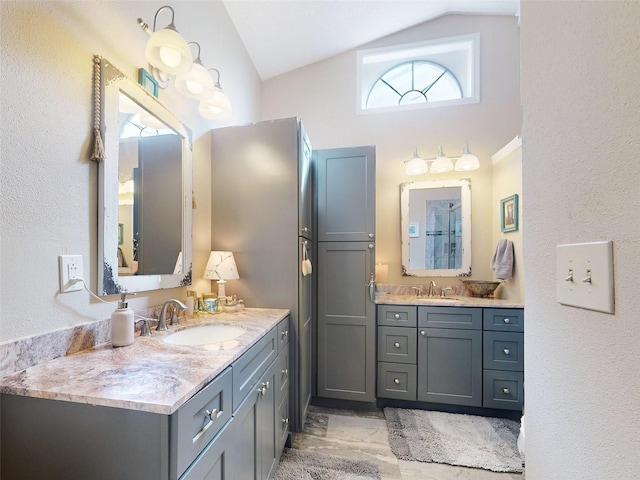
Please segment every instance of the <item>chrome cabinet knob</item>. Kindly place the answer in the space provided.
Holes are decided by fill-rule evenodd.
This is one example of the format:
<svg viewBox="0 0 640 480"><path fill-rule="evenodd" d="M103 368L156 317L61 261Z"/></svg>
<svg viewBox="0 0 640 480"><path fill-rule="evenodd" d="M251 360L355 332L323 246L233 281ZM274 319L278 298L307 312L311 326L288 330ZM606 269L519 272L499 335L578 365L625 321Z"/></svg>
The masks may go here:
<svg viewBox="0 0 640 480"><path fill-rule="evenodd" d="M400 316L397 312L394 316L395 319L400 319Z"/></svg>
<svg viewBox="0 0 640 480"><path fill-rule="evenodd" d="M286 377L288 377L288 369L284 369L281 371L283 376Z"/></svg>
<svg viewBox="0 0 640 480"><path fill-rule="evenodd" d="M510 350L508 348L504 348L503 351L503 352L505 355L509 355L510 354Z"/></svg>
<svg viewBox="0 0 640 480"><path fill-rule="evenodd" d="M222 411L218 411L217 409L212 409L214 410L210 411L208 409L204 411L205 417L211 419L209 420L214 421L222 415Z"/></svg>
<svg viewBox="0 0 640 480"><path fill-rule="evenodd" d="M509 394L510 392L508 388L504 387L502 390L504 394Z"/></svg>
<svg viewBox="0 0 640 480"><path fill-rule="evenodd" d="M394 384L398 385L399 383L400 385L400 380L397 378L394 379Z"/></svg>
<svg viewBox="0 0 640 480"><path fill-rule="evenodd" d="M504 318L503 321L505 324L509 324L510 323L510 319L508 318Z"/></svg>
<svg viewBox="0 0 640 480"><path fill-rule="evenodd" d="M288 425L289 423L289 418L283 418L282 421L283 424Z"/></svg>
<svg viewBox="0 0 640 480"><path fill-rule="evenodd" d="M281 336L282 340L286 339L288 336L288 330L284 330L281 334Z"/></svg>
<svg viewBox="0 0 640 480"><path fill-rule="evenodd" d="M371 249L375 248L374 247L374 244L368 244L368 248Z"/></svg>
<svg viewBox="0 0 640 480"><path fill-rule="evenodd" d="M395 342L394 345L395 348L400 348L400 344L399 342Z"/></svg>
<svg viewBox="0 0 640 480"><path fill-rule="evenodd" d="M421 336L426 336L426 332L425 330L421 330L420 333Z"/></svg>
<svg viewBox="0 0 640 480"><path fill-rule="evenodd" d="M369 233L368 236L370 238L374 238L374 234L373 233Z"/></svg>

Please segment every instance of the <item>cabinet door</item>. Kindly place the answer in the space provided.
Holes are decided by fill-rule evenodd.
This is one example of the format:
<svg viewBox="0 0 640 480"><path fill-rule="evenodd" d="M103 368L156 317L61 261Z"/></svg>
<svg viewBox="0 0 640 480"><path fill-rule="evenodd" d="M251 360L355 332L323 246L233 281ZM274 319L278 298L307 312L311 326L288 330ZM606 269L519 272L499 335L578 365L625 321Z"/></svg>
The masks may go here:
<svg viewBox="0 0 640 480"><path fill-rule="evenodd" d="M276 372L279 366L279 361L275 361L267 372L258 386L263 389L257 400L257 419L256 430L258 438L258 452L257 459L260 463L256 470L258 473L258 479L265 480L273 477L279 456L279 452L277 449L277 438L279 431L276 425L276 419L278 414L276 401L277 395L277 385Z"/></svg>
<svg viewBox="0 0 640 480"><path fill-rule="evenodd" d="M375 147L369 146L314 151L317 179L318 241L369 241L374 238L375 228Z"/></svg>
<svg viewBox="0 0 640 480"><path fill-rule="evenodd" d="M374 249L372 244L364 242L326 242L318 244L318 395L322 397L371 402L375 400L375 306L370 297L367 283L372 273Z"/></svg>
<svg viewBox="0 0 640 480"><path fill-rule="evenodd" d="M300 230L299 235L304 237L310 240L313 239L313 191L312 187L314 178L312 164L312 149L310 141L303 127L301 122L299 122L299 184L300 188L299 197L299 226Z"/></svg>
<svg viewBox="0 0 640 480"><path fill-rule="evenodd" d="M189 467L180 480L235 480L229 469L229 461L230 450L233 448L230 434L231 428L231 424L228 425L202 452L196 461Z"/></svg>
<svg viewBox="0 0 640 480"><path fill-rule="evenodd" d="M482 331L466 330L423 328L419 328L418 343L418 400L422 401L472 406L482 406Z"/></svg>

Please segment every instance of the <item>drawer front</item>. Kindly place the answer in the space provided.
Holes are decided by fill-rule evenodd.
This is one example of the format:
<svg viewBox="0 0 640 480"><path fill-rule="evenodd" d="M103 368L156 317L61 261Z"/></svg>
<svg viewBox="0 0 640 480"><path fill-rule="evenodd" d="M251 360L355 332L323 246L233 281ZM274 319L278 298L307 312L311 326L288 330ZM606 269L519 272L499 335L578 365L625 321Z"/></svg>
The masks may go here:
<svg viewBox="0 0 640 480"><path fill-rule="evenodd" d="M497 370L524 371L524 338L523 333L489 331L485 331L483 335L483 368L488 369Z"/></svg>
<svg viewBox="0 0 640 480"><path fill-rule="evenodd" d="M378 362L377 367L378 372L377 393L377 397L414 401L416 400L417 384L417 369L416 365L388 363L384 362Z"/></svg>
<svg viewBox="0 0 640 480"><path fill-rule="evenodd" d="M277 361L278 364L275 377L276 385L276 402L279 403L284 398L289 396L289 390L290 360L289 351L286 350L279 354Z"/></svg>
<svg viewBox="0 0 640 480"><path fill-rule="evenodd" d="M274 327L262 338L238 359L232 364L233 382L233 409L234 413L244 399L251 391L254 386L277 356L278 341L277 340L277 328Z"/></svg>
<svg viewBox="0 0 640 480"><path fill-rule="evenodd" d="M404 363L415 364L417 359L417 332L416 328L391 327L382 326L378 328L378 346L377 350L378 356L378 361L398 363Z"/></svg>
<svg viewBox="0 0 640 480"><path fill-rule="evenodd" d="M278 354L289 344L289 334L290 332L289 319L288 315L287 318L281 322L278 326L277 339L278 337Z"/></svg>
<svg viewBox="0 0 640 480"><path fill-rule="evenodd" d="M482 308L452 307L434 307L420 306L418 309L418 323L419 327L430 328L449 328L471 330L482 330Z"/></svg>
<svg viewBox="0 0 640 480"><path fill-rule="evenodd" d="M524 309L518 309L486 308L483 311L483 330L523 332L524 330Z"/></svg>
<svg viewBox="0 0 640 480"><path fill-rule="evenodd" d="M173 414L170 419L171 443L171 450L170 469L179 477L221 429L231 417L232 409L232 370L228 368L223 372Z"/></svg>
<svg viewBox="0 0 640 480"><path fill-rule="evenodd" d="M483 407L488 408L515 410L521 410L523 405L524 395L524 391L523 387L524 381L524 377L522 372L499 371L491 370L484 370L483 375Z"/></svg>
<svg viewBox="0 0 640 480"><path fill-rule="evenodd" d="M387 305L379 305L377 308L377 321L378 325L408 327L417 327L417 306Z"/></svg>

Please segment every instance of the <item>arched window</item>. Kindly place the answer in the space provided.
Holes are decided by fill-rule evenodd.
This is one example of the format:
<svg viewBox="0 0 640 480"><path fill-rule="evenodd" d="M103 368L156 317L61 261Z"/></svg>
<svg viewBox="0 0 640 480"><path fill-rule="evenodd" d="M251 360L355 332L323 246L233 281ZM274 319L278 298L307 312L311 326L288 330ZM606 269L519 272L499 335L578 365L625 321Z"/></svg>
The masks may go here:
<svg viewBox="0 0 640 480"><path fill-rule="evenodd" d="M393 67L380 76L371 88L368 94L365 108L372 108L425 103L435 101L455 100L463 98L463 93L459 81L451 71L442 65L431 61L417 60L399 64Z"/></svg>

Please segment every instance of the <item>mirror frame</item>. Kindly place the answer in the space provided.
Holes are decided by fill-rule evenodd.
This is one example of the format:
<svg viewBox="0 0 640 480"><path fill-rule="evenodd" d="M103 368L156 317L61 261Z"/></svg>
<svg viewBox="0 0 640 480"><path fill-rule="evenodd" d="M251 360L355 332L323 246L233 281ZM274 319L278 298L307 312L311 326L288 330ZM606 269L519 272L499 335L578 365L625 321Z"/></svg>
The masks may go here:
<svg viewBox="0 0 640 480"><path fill-rule="evenodd" d="M191 285L192 275L192 143L190 130L171 112L167 109L150 93L137 83L129 78L104 58L100 58L100 90L93 95L100 94L101 114L101 133L103 131L105 159L99 163L98 240L98 293L103 296L126 292L137 292L179 287ZM117 255L118 237L118 178L120 131L119 124L119 92L124 93L167 125L182 137L182 274L170 274L119 276Z"/></svg>
<svg viewBox="0 0 640 480"><path fill-rule="evenodd" d="M402 276L439 277L471 276L471 183L471 179L453 179L449 180L400 183L401 246ZM462 264L460 269L410 269L410 253L408 233L409 229L409 194L411 190L444 188L445 187L461 187L461 211L463 235L462 240Z"/></svg>

